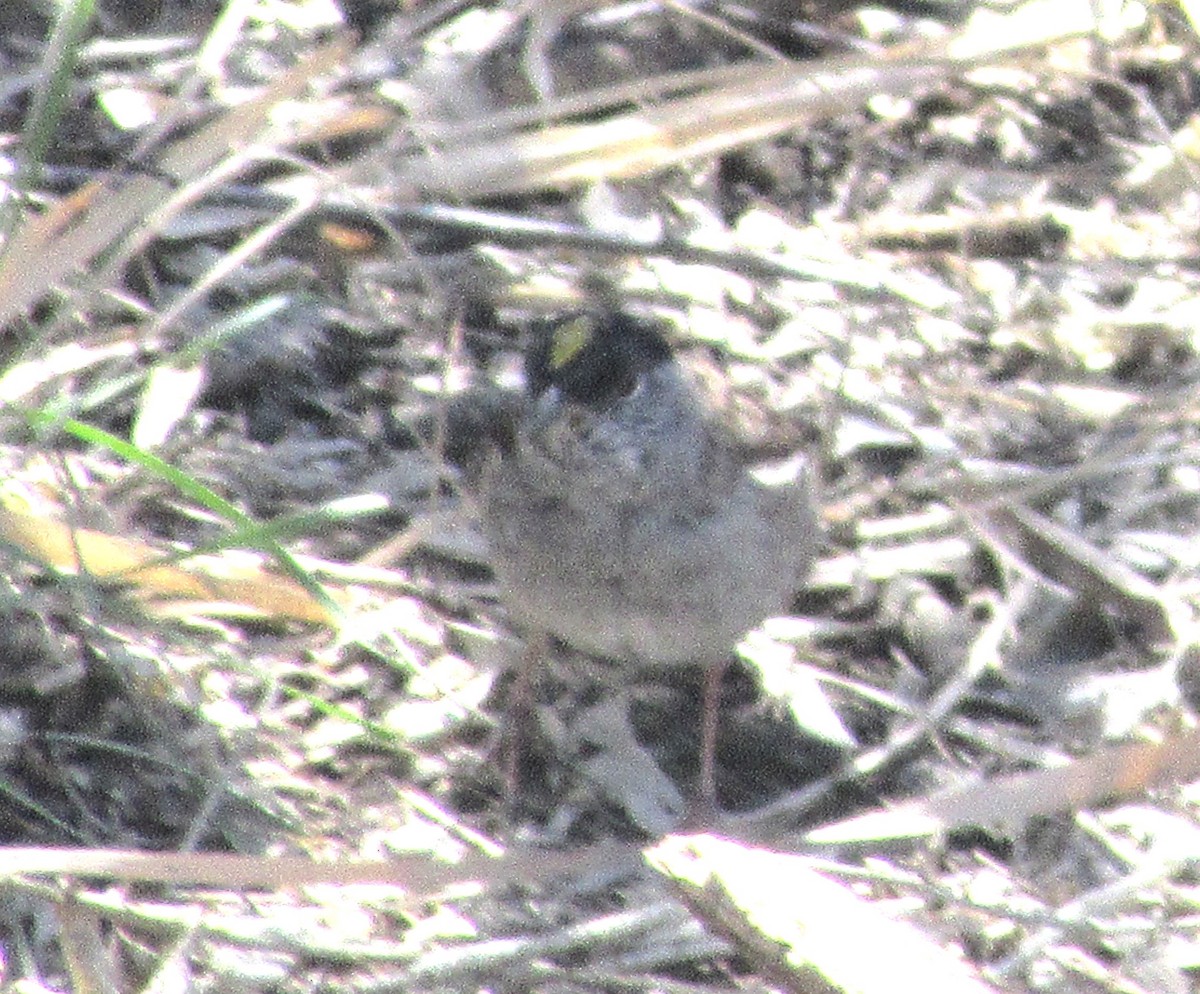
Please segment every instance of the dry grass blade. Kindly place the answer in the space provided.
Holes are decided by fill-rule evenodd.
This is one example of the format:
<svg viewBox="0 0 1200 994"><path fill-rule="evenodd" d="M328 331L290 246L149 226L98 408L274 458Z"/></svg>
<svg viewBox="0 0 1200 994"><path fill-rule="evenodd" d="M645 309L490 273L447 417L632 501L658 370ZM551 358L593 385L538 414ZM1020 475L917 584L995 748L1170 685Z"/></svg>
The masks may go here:
<svg viewBox="0 0 1200 994"><path fill-rule="evenodd" d="M1173 641L1180 612L1174 609L1166 591L1127 568L1116 558L1093 546L1073 531L1018 505L991 507L982 517L981 532L1021 558L1023 562L1040 574L1068 588L1089 601L1113 608L1143 625L1148 642L1166 644Z"/></svg>
<svg viewBox="0 0 1200 994"><path fill-rule="evenodd" d="M11 848L2 850L4 876L31 875L80 875L138 881L237 888L275 888L322 883L393 883L427 894L472 876L473 863L470 868L439 866L426 857L400 858L394 861L320 863L300 858L264 857L218 853L157 853L95 849ZM478 869L485 870L489 861L481 861Z"/></svg>
<svg viewBox="0 0 1200 994"><path fill-rule="evenodd" d="M640 112L618 115L594 124L557 126L527 135L503 136L468 145L446 147L427 160L411 164L399 177L401 194L447 194L470 197L515 193L646 174L686 160L711 154L776 134L786 129L857 106L869 95L885 92L904 93L944 76L949 70L944 59L882 68L875 62L836 60L829 67L801 70L795 66L748 66L741 79L697 96L669 100Z"/></svg>
<svg viewBox="0 0 1200 994"><path fill-rule="evenodd" d="M1109 799L1135 796L1151 788L1188 781L1200 774L1200 730L1193 730L1161 740L1109 747L1062 767L986 780L955 788L881 812L868 814L825 826L807 834L806 841L821 844L839 844L914 837L966 827L982 827L1008 834L1018 831L1030 818L1089 807Z"/></svg>
<svg viewBox="0 0 1200 994"><path fill-rule="evenodd" d="M555 852L542 849L512 850L499 857L473 850L452 864L443 863L428 854L398 855L387 860L319 862L301 857L261 856L221 853L154 853L129 850L39 847L0 847L0 879L22 875L69 875L135 881L236 888L282 888L324 883L342 884L367 883L395 884L416 895L427 895L472 881L489 887L511 884L536 885L556 877L632 871L640 852L634 847L621 845L596 845L589 849Z"/></svg>
<svg viewBox="0 0 1200 994"><path fill-rule="evenodd" d="M1028 8L1042 9L1044 3L1028 4L1011 17L966 33L931 52L884 53L873 56L833 57L800 64L777 63L727 67L709 78L698 74L687 78L709 82L693 94L664 100L635 112L614 114L593 124L542 126L567 114L602 111L612 99L612 90L597 91L593 107L576 97L539 106L536 114L523 111L479 125L482 136L473 141L455 142L452 135L475 128L474 121L458 127L440 122L422 123L418 131L426 137L447 136L433 145L432 155L400 169L397 182L401 197L436 195L474 197L509 194L647 174L674 164L760 140L813 121L852 110L879 94L907 95L954 72L974 67L979 59L1008 55L1075 37L1096 29L1089 4L1057 3L1050 15L1039 20ZM676 78L642 83L640 96L629 86L619 92L628 99L644 99Z"/></svg>
<svg viewBox="0 0 1200 994"><path fill-rule="evenodd" d="M0 325L14 320L73 273L86 268L124 239L129 240L123 255L131 253L148 216L171 205L180 210L195 194L181 189L215 172L232 151L243 149L266 129L272 109L303 92L313 78L329 72L345 59L349 44L344 40L327 45L272 83L263 93L165 149L151 160L118 172L107 179L82 188L45 215L29 221L18 230L8 246L0 272ZM106 264L112 267L115 259L106 257Z"/></svg>
<svg viewBox="0 0 1200 994"><path fill-rule="evenodd" d="M943 950L915 927L890 917L840 884L816 873L802 856L743 846L728 840L703 836L671 838L647 853L652 866L669 878L690 908L713 930L730 938L778 987L797 994L852 991L858 994L882 994L897 991L922 991L928 994L983 994L994 989L980 981L965 963Z"/></svg>
<svg viewBox="0 0 1200 994"><path fill-rule="evenodd" d="M68 900L57 908L63 952L72 981L72 989L79 994L116 994L129 988L114 947L105 937L104 924L96 914Z"/></svg>
<svg viewBox="0 0 1200 994"><path fill-rule="evenodd" d="M298 584L270 572L258 558L195 556L186 566L169 562L163 550L135 539L72 526L41 516L0 506L0 536L28 556L55 569L71 573L83 571L95 577L121 581L135 588L143 597L167 607L176 615L266 617L327 624L333 620L329 611Z"/></svg>

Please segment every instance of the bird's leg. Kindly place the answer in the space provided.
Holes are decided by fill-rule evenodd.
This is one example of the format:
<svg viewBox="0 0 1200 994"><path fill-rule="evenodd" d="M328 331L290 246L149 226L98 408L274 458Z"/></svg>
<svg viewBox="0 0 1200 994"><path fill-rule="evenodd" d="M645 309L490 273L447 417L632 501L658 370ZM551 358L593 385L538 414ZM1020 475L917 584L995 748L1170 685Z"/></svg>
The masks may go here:
<svg viewBox="0 0 1200 994"><path fill-rule="evenodd" d="M701 824L714 818L719 810L716 791L716 743L720 712L721 694L723 679L730 660L725 659L717 663L709 664L706 668L703 687L701 731L700 779L698 796L688 821Z"/></svg>
<svg viewBox="0 0 1200 994"><path fill-rule="evenodd" d="M527 742L524 731L533 712L532 690L534 669L545 656L549 647L549 639L542 631L529 634L522 649L514 681L505 704L501 740L504 776L504 797L506 808L510 814L514 813L520 786L520 765Z"/></svg>

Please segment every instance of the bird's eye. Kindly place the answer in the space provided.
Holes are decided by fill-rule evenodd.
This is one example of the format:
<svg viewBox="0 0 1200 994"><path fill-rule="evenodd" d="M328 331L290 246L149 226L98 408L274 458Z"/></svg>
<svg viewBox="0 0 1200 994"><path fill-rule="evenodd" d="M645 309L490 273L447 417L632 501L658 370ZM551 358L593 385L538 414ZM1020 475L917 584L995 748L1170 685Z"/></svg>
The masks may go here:
<svg viewBox="0 0 1200 994"><path fill-rule="evenodd" d="M640 379L633 371L626 366L617 371L612 383L612 399L625 398L631 396L640 387Z"/></svg>

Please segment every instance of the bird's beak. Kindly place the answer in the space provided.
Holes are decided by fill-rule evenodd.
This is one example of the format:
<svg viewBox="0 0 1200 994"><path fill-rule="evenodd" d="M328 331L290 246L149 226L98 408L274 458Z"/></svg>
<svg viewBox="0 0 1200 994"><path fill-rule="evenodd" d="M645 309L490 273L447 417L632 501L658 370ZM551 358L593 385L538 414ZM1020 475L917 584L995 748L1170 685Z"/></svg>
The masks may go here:
<svg viewBox="0 0 1200 994"><path fill-rule="evenodd" d="M528 413L527 421L534 434L539 434L544 431L559 418L565 401L558 387L551 385L540 394L534 401Z"/></svg>

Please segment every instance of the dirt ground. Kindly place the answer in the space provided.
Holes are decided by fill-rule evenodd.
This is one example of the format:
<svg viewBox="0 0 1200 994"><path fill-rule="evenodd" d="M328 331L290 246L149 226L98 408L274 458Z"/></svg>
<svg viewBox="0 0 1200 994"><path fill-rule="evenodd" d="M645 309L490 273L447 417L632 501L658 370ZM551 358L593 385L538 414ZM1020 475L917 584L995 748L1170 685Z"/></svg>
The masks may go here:
<svg viewBox="0 0 1200 994"><path fill-rule="evenodd" d="M0 288L0 983L4 989L313 991L1112 991L1172 994L1200 990L1195 613L1200 490L1196 450L1199 41L1192 3L696 0L430 0L48 3L0 4L0 114L4 172ZM536 654L527 720L513 731L514 675L535 641L505 614L482 531L438 430L448 397L484 386L515 390L533 324L598 307L654 319L712 393L740 446L765 460L805 455L819 484L820 555L787 612L746 635L724 680L716 767L720 812L688 819L699 772L701 668L646 669L549 644Z"/></svg>

